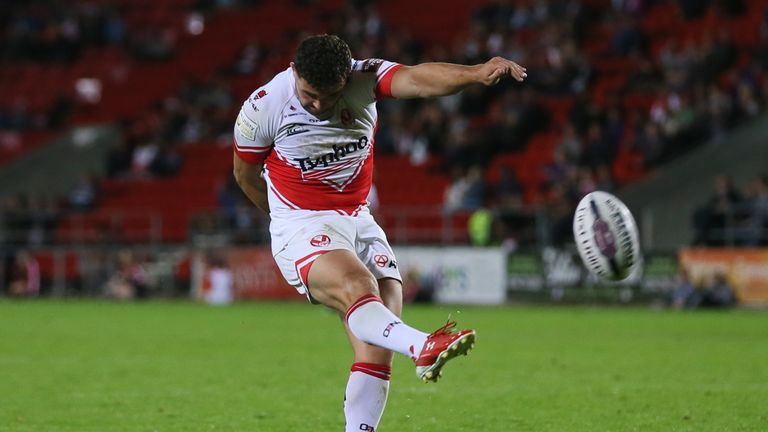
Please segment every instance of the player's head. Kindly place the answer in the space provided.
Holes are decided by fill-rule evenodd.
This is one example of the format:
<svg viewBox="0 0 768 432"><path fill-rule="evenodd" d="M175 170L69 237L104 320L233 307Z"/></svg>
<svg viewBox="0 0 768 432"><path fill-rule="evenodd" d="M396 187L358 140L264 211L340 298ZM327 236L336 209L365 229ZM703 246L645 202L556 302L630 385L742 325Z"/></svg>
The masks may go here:
<svg viewBox="0 0 768 432"><path fill-rule="evenodd" d="M336 35L318 35L309 37L301 42L296 52L295 60L291 65L296 78L296 92L303 107L310 113L317 114L324 112L333 107L339 99L342 91L348 80L351 72L351 55L348 44Z"/></svg>

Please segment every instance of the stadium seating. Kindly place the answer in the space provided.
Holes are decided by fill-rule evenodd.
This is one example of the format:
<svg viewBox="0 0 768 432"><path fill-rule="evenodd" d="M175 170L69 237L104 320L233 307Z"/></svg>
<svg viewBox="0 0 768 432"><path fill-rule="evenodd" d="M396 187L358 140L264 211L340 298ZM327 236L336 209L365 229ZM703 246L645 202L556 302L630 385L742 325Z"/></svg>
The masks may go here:
<svg viewBox="0 0 768 432"><path fill-rule="evenodd" d="M0 68L0 92L8 96L0 102L6 109L22 95L33 113L48 110L62 90L70 93L76 79L84 77L99 78L105 86L99 106L77 105L73 123L110 121L132 116L177 91L180 76L205 80L233 62L239 50L251 39L275 48L254 75L228 77L228 82L237 100L243 99L257 84L287 64L291 57L285 41L306 29L318 30L314 19L341 6L343 1L313 2L299 10L288 2L266 1L245 9L221 10L207 16L204 33L195 36L185 32L185 21L194 6L193 0L121 0L128 31L146 28L168 29L176 34L176 53L170 60L156 63L133 62L125 51L111 46L86 48L74 64L11 63ZM151 241L157 229L149 213L141 211L151 208L162 221L160 240L175 242L186 241L189 218L198 210L215 207L217 188L229 171L230 149L212 144L199 143L179 146L185 164L177 177L147 181L104 180L102 187L104 198L96 209L81 220L74 218L63 221L60 236L67 240L81 223L94 229L90 237L99 238L97 227L115 223L114 213L125 213L118 226L129 241ZM631 123L633 112L648 112L660 95L629 89L627 78L638 65L639 58L618 54L610 45L618 30L614 23L599 23L590 27L583 47L594 74L588 91L593 102L602 107L616 98L627 115L625 131L611 168L615 183L621 185L636 181L646 174L642 154L630 145L634 133ZM672 39L683 44L700 42L711 33L708 29L717 28L730 32L739 48L753 48L759 41L759 25L768 0L747 1L748 12L737 18L723 17L711 9L704 17L685 21L675 1L655 1L640 17L639 26L649 38L650 55L655 58ZM523 151L495 156L486 170L485 182L496 183L500 166L514 168L524 189L524 201L530 205L543 201L546 182L543 169L549 164L574 105L574 97L568 94L542 94L539 102L552 114L548 129L532 137ZM467 36L473 11L490 2L482 0L462 1L428 0L411 9L407 0L394 0L377 5L384 19L394 29L408 29L423 45L450 44ZM376 178L382 206L392 208L441 207L449 179L436 156L424 165L414 166L404 156L376 155ZM0 165L45 141L52 130L0 138ZM439 240L445 224L443 215L433 212L429 218L414 215L407 223L417 231L428 232L421 241ZM540 29L526 28L519 31L521 41L533 41L540 36ZM612 7L609 0L583 1L584 6L598 10ZM384 216L384 225L397 225L396 217ZM433 12L451 7L451 15ZM743 65L748 59L742 55L738 62ZM482 125L486 119L476 119L474 124Z"/></svg>

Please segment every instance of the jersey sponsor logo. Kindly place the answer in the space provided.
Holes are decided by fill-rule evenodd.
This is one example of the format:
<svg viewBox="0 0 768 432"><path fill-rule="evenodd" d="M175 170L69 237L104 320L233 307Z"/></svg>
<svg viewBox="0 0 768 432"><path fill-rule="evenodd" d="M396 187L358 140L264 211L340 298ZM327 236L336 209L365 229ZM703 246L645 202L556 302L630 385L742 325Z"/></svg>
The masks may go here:
<svg viewBox="0 0 768 432"><path fill-rule="evenodd" d="M331 241L330 237L324 234L320 234L322 235L317 235L313 237L310 241L310 244L315 247L325 247L329 245Z"/></svg>
<svg viewBox="0 0 768 432"><path fill-rule="evenodd" d="M255 134L258 129L258 125L250 120L241 110L236 120L236 126L240 133L246 138L252 141L255 140Z"/></svg>
<svg viewBox="0 0 768 432"><path fill-rule="evenodd" d="M345 144L332 146L333 151L314 158L294 158L294 161L298 162L303 173L305 173L320 168L327 168L331 163L340 161L346 156L357 152L366 149L369 143L367 137L364 136L355 141Z"/></svg>

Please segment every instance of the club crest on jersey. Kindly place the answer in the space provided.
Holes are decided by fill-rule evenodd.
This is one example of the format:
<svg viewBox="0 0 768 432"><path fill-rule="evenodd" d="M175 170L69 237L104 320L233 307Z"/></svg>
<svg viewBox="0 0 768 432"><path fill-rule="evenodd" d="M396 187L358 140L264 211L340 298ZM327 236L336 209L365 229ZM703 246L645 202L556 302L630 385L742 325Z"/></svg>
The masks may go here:
<svg viewBox="0 0 768 432"><path fill-rule="evenodd" d="M329 245L330 245L331 240L329 236L324 234L320 234L322 235L317 235L313 237L310 241L310 244L315 247L325 247Z"/></svg>

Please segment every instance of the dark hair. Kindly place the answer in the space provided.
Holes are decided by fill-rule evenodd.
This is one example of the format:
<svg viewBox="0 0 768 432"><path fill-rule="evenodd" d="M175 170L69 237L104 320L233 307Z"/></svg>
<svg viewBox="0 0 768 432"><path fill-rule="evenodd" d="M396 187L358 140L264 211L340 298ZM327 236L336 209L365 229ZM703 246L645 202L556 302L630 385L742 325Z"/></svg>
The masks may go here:
<svg viewBox="0 0 768 432"><path fill-rule="evenodd" d="M295 66L297 74L317 90L323 91L335 88L346 81L351 71L351 52L346 42L337 36L333 35L317 35L306 38L302 41L296 51Z"/></svg>

